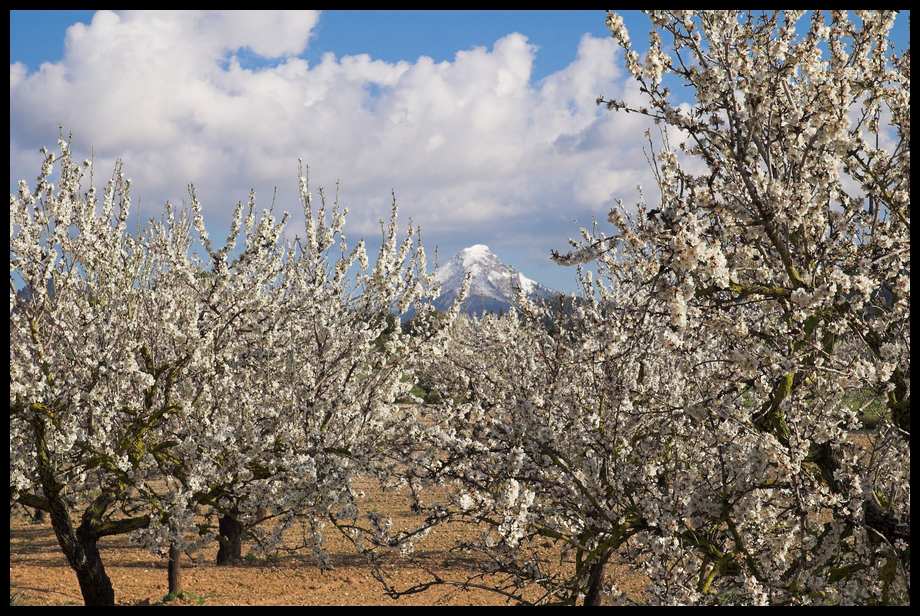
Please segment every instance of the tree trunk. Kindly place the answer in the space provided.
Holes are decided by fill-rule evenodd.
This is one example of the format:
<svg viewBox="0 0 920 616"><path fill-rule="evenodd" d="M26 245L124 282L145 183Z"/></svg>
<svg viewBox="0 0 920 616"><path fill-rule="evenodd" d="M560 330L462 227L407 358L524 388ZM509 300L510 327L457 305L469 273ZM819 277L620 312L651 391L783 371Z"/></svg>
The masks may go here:
<svg viewBox="0 0 920 616"><path fill-rule="evenodd" d="M97 546L98 536L87 518L79 528L74 529L67 506L60 494L63 488L57 479L45 437L45 426L43 418L37 417L32 422L36 443L37 464L43 492L48 502L51 523L60 546L77 577L85 605L90 606L115 604L114 592L111 581L105 571Z"/></svg>
<svg viewBox="0 0 920 616"><path fill-rule="evenodd" d="M41 509L35 509L31 519L32 523L41 524L45 522L45 511Z"/></svg>
<svg viewBox="0 0 920 616"><path fill-rule="evenodd" d="M71 563L77 575L85 605L90 606L115 605L114 589L106 572L98 549L96 536L82 527L76 532L79 539L82 557L82 562L75 566Z"/></svg>
<svg viewBox="0 0 920 616"><path fill-rule="evenodd" d="M85 605L90 606L115 605L114 591L111 582L106 572L97 545L98 538L91 528L84 524L75 530L65 506L60 498L49 498L51 509L50 515L51 523L60 546L77 577Z"/></svg>
<svg viewBox="0 0 920 616"><path fill-rule="evenodd" d="M601 605L601 600L604 577L604 572L606 564L606 557L597 561L591 568L589 579L589 587L584 600L584 606L596 606Z"/></svg>
<svg viewBox="0 0 920 616"><path fill-rule="evenodd" d="M219 548L216 563L219 566L229 565L237 563L241 561L241 548L242 526L236 518L230 515L224 515L219 518Z"/></svg>
<svg viewBox="0 0 920 616"><path fill-rule="evenodd" d="M168 593L173 596L178 596L182 591L181 552L175 543L170 545L168 561Z"/></svg>

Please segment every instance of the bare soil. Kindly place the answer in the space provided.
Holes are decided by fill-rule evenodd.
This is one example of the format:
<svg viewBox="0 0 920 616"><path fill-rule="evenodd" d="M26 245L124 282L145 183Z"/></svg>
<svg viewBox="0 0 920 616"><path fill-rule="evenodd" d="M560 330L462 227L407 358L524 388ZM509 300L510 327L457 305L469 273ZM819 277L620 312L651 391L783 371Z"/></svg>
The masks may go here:
<svg viewBox="0 0 920 616"><path fill-rule="evenodd" d="M238 565L217 567L214 563L217 551L216 540L194 555L183 555L183 588L188 594L165 604L175 605L500 605L509 602L504 596L480 589L461 590L450 586L434 586L425 591L395 600L386 595L382 586L372 575L370 567L334 529L327 529L326 546L332 558L333 570L321 571L309 553L283 555L271 560L246 559ZM35 524L20 507L13 511L10 522L10 579L12 600L21 605L83 605L78 583L59 547L49 522ZM167 589L166 560L129 542L126 536L105 537L99 544L104 564L114 586L117 603L123 605L163 604ZM472 563L448 551L458 539L478 530L467 527L445 525L434 529L410 558L396 558L388 569L392 582L401 589L431 578L426 567L445 579L461 581L473 573ZM405 500L383 492L368 483L365 489L368 508L390 513L395 527L408 527L419 519L409 513ZM630 573L625 566L612 564L607 572L628 595L640 595L646 582ZM285 537L285 545L296 545L299 533L293 529ZM244 542L243 555L249 546Z"/></svg>
<svg viewBox="0 0 920 616"><path fill-rule="evenodd" d="M334 529L327 529L326 546L332 557L333 570L322 571L308 554L298 553L271 560L247 559L238 565L218 567L214 564L218 543L213 542L197 553L183 557L183 586L188 596L165 603L171 605L497 605L509 603L506 597L480 589L459 590L449 586L435 586L425 591L395 600L386 595L382 586L372 575L370 568ZM11 599L21 605L83 605L76 578L60 549L49 522L35 524L21 507L13 509L10 521L10 575ZM162 604L167 591L166 560L130 543L125 536L105 537L99 544L103 560L114 587L118 605ZM474 572L470 562L448 551L458 540L478 531L467 527L446 525L435 528L410 558L397 559L388 567L391 583L402 589L429 579L429 569L445 579L462 581ZM408 501L390 492L385 493L369 480L359 487L366 492L365 508L391 514L395 528L409 528L421 519L408 512ZM606 573L628 597L640 601L648 581L620 563L610 563ZM291 547L297 543L298 533L292 529L285 537L285 544ZM865 448L869 445L868 434L853 434L854 441ZM244 541L243 554L248 552Z"/></svg>

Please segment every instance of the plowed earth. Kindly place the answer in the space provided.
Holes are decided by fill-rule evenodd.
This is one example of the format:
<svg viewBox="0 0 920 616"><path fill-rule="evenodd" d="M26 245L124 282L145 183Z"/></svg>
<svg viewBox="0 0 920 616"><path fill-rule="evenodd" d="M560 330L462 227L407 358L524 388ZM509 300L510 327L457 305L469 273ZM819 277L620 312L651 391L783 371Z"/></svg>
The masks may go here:
<svg viewBox="0 0 920 616"><path fill-rule="evenodd" d="M271 560L247 558L248 545L244 540L242 564L216 567L217 544L213 542L196 553L183 555L183 588L188 595L165 603L171 605L498 605L508 603L506 597L484 590L439 586L394 600L385 593L381 584L372 576L370 567L334 529L327 529L325 536L334 569L321 571L308 551L281 555ZM59 547L49 522L33 523L26 511L16 507L10 516L10 570L11 596L17 605L83 605L78 583ZM105 537L99 544L104 564L113 584L117 603L123 605L163 604L167 589L166 560L130 542L125 536ZM405 588L429 579L431 570L445 579L461 581L475 573L471 561L448 551L455 541L480 531L468 527L442 526L433 530L410 558L395 557L388 569L389 578L397 588ZM406 501L368 485L365 489L368 510L374 508L392 515L394 527L407 527L420 519L408 512ZM646 582L624 566L612 564L606 572L626 594L638 598ZM297 544L300 532L292 528L285 536L285 544L291 547ZM525 594L532 598L539 596L539 588Z"/></svg>

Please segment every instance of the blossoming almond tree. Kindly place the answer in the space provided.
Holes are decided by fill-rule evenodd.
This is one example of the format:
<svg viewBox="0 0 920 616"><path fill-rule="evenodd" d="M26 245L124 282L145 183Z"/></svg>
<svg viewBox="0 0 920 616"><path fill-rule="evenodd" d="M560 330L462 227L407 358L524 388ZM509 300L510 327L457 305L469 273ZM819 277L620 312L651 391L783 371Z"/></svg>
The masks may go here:
<svg viewBox="0 0 920 616"><path fill-rule="evenodd" d="M11 200L10 279L11 337L11 500L49 511L58 541L75 571L87 604L113 604L114 592L99 555L98 538L126 532L155 551L169 554L172 591L180 552L213 535L195 518L197 509L220 516L221 549L232 561L242 523L258 523L257 509L277 515L306 517L313 526L354 502L349 480L369 463L385 443L384 432L395 428L393 399L414 384L404 378L409 359L427 352L438 333L434 328L426 339L392 335L382 353L374 342L387 323L374 317L415 304L422 315L433 310L421 302L431 286L421 245L396 244L396 205L376 265L370 271L362 243L330 267L328 257L341 235L345 212L313 214L305 179L302 183L307 236L305 242L281 242L284 225L267 212L256 221L252 194L245 222L238 205L227 242L218 250L211 245L194 189L190 189L193 216L175 215L171 207L137 239L125 232L130 207L129 184L118 166L99 209L93 188L80 195L81 171L62 140L59 158L47 153L34 195L23 181ZM349 294L348 276L355 261L361 262L356 294ZM208 259L206 265L192 252L194 227ZM55 162L61 167L58 190L49 182ZM231 256L244 226L244 244L236 256ZM83 509L80 525L74 528L72 512Z"/></svg>
<svg viewBox="0 0 920 616"><path fill-rule="evenodd" d="M658 271L670 283L672 324L682 337L696 330L712 335L711 319L724 328L731 323L745 342L728 346L726 381L746 385L755 397L751 424L768 441L775 437L794 501L783 507L790 531L774 543L727 528L741 560L749 600L855 602L904 600L909 594L910 287L910 186L909 51L888 55L888 33L896 16L891 12L858 11L855 23L841 10L812 14L806 35L795 36L800 12L765 14L650 12L655 28L671 38L673 53L664 55L654 32L644 67L637 64L621 20L611 13L607 24L626 52L628 67L650 99L649 109L637 109L619 101L605 101L610 108L644 113L683 133L683 152L706 163L705 174L687 173L669 150L658 156L662 205L647 224L633 225L634 242L667 258ZM847 401L866 389L886 401L891 420L879 433L860 440L850 435L855 423ZM674 105L661 79L664 70L694 89L697 104L688 113ZM744 513L752 529L767 530L766 516L753 508ZM612 222L622 229L631 225L613 215ZM606 238L598 238L584 249L598 248Z"/></svg>
<svg viewBox="0 0 920 616"><path fill-rule="evenodd" d="M155 458L169 497L161 500L161 515L133 537L159 552L193 547L185 544L184 534L193 525L197 507L205 506L205 512L220 515L218 562L229 561L235 535L225 530L236 526L226 507L220 507L218 501L242 481L239 476L271 452L263 451L265 440L253 424L264 421L275 380L264 366L263 357L253 350L267 339L270 343L283 315L280 299L285 291L285 275L292 265L291 250L280 241L287 215L278 223L269 211L256 220L252 193L244 223L241 204L237 206L226 243L219 249L214 249L204 224L195 189L190 189L193 217L184 212L178 219L168 203L164 221L153 222L147 234L147 249L164 256L165 267L157 274L156 287L162 293L187 297L194 312L189 319L154 324L157 340L162 340L160 333L180 328L179 341L193 340L203 363L194 370L183 370L183 379L173 382L169 393L176 400L176 410L159 418L156 426L171 445ZM192 251L192 231L193 226L210 262L206 268ZM245 240L237 255L230 257L239 242L241 229ZM166 358L155 355L151 357L154 366ZM199 531L205 531L209 525L198 523ZM202 532L199 541L214 533Z"/></svg>
<svg viewBox="0 0 920 616"><path fill-rule="evenodd" d="M163 295L151 284L153 272L165 266L161 256L148 251L142 241L125 233L130 204L129 184L118 165L99 205L94 187L80 195L81 166L71 160L68 144L62 140L59 158L44 150L45 161L33 193L24 181L10 200L10 444L10 487L12 500L48 511L59 544L77 576L86 604L112 604L115 595L97 549L97 541L104 536L132 532L149 525L156 489L150 481L156 469L156 456L169 445L155 425L175 408L168 394L182 368L196 370L201 360L193 339L181 345L179 329L160 329L158 340L150 334L162 323L194 322L195 308L186 295ZM172 351L153 366L154 341ZM56 162L61 169L57 188L49 181ZM30 292L17 293L17 284ZM81 512L75 524L72 514Z"/></svg>
<svg viewBox="0 0 920 616"><path fill-rule="evenodd" d="M178 556L198 505L209 505L217 498L217 487L237 476L230 472L213 443L227 444L229 432L235 435L234 449L250 434L229 424L230 409L218 405L236 388L234 411L241 416L262 401L254 392L266 392L265 374L255 361L240 361L245 344L263 333L256 327L277 315L270 309L284 252L276 246L282 227L265 214L256 229L251 205L246 224L246 248L228 267L227 255L235 243L242 218L238 207L229 243L219 252L211 248L193 192L195 222L214 269L209 275L191 254L191 222L185 215L177 219L168 204L165 219L136 239L125 232L130 207L129 184L118 167L99 211L93 186L83 197L79 194L80 170L70 159L68 144L62 141L62 153L58 161L48 153L34 198L23 182L18 197L11 197L11 497L50 510L56 535L78 576L86 603L112 603L115 597L95 544L100 537L129 532L158 552L170 554L170 591L177 590ZM48 181L55 161L61 165L59 189L56 194ZM79 529L72 528L70 510L86 506ZM20 280L31 294L13 293ZM116 195L121 197L121 211L113 217ZM204 448L211 455L195 456Z"/></svg>
<svg viewBox="0 0 920 616"><path fill-rule="evenodd" d="M393 433L400 434L405 419L394 402L412 389L411 366L443 344L448 324L434 321L431 300L436 292L416 230L412 228L401 243L397 242L397 208L394 200L390 221L384 228L381 248L371 268L362 241L350 252L343 243L344 213L336 206L328 217L324 196L316 213L305 178L301 178L301 194L306 220L306 237L296 241L284 279L277 329L251 342L250 353L259 357L260 373L273 380L269 388L259 388L261 409L254 413L250 436L233 445L224 444L225 456L251 456L242 464L234 462L222 477L239 476L235 484L225 480L216 503L237 525L248 527L262 553L278 548L283 532L299 521L303 530L299 547L312 549L322 567L328 564L321 531L326 524L356 519L360 505L354 481L359 474L385 473ZM410 336L396 329L380 341L394 312L397 317L414 307L420 323L428 323L427 336ZM232 395L225 403L236 423L242 422ZM275 522L270 531L255 526L269 516ZM340 245L342 256L330 265L329 254Z"/></svg>
<svg viewBox="0 0 920 616"><path fill-rule="evenodd" d="M473 521L489 529L481 539L459 546L483 554L493 576L467 580L521 601L597 602L604 588L623 599L604 575L604 563L615 556L649 578L644 601L673 603L907 603L910 591L909 54L886 56L892 14L864 12L856 25L842 12L814 16L807 34L796 36L797 13L758 15L723 12L651 12L655 30L643 65L616 14L607 23L626 51L627 64L649 101L646 108L600 98L609 108L647 115L666 125L665 136L681 140L681 159L667 147L654 158L661 196L658 207L611 211L616 235L585 231L570 253L554 255L563 265L597 261L599 280L584 278L588 303L547 333L539 311L526 310L520 320L484 321L468 352L457 346L444 380L470 390L429 433L445 453L412 470L424 479L450 480L460 487L454 502L437 503L442 518ZM890 415L875 432L863 432L854 400L868 394L885 402ZM664 84L665 72L695 91L694 106L677 107ZM559 570L549 566L550 547L563 552ZM662 33L671 37L671 53L662 51ZM706 172L688 172L693 158Z"/></svg>
<svg viewBox="0 0 920 616"><path fill-rule="evenodd" d="M603 594L605 565L642 533L660 540L658 526L672 530L679 516L667 508L668 501L690 502L689 477L697 477L701 470L691 465L701 411L713 397L706 390L713 363L695 360L712 352L712 348L682 348L671 330L648 326L656 314L667 316L667 302L641 281L619 280L616 289L583 279L585 298L566 312L520 300L520 312L499 318L487 317L475 324L459 324L447 357L429 367L444 399L454 402L438 412L439 421L416 428L415 438L428 443L430 453L405 471L417 484L444 483L456 487L449 501L420 497L417 506L432 520L473 524L485 530L455 548L476 556L483 566L471 579L450 581L439 576L402 591L387 585L394 595L421 590L434 582L486 588L523 603L597 604ZM690 395L691 411L684 413Z"/></svg>

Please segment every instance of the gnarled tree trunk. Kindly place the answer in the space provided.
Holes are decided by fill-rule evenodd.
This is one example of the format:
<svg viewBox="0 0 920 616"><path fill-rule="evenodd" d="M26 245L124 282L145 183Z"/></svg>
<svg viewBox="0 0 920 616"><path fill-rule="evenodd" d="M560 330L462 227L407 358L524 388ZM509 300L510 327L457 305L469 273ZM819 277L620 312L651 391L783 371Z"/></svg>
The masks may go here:
<svg viewBox="0 0 920 616"><path fill-rule="evenodd" d="M115 605L114 590L109 577L106 572L98 549L97 538L91 530L82 526L76 531L80 546L72 558L68 557L76 573L85 605L89 606L102 605Z"/></svg>
<svg viewBox="0 0 920 616"><path fill-rule="evenodd" d="M106 573L97 546L98 534L94 531L86 515L80 528L74 529L68 509L60 494L63 488L57 480L45 438L45 424L43 418L35 418L32 422L36 443L38 469L44 495L47 500L53 529L64 554L77 576L84 602L88 606L115 604L114 591L110 579Z"/></svg>

